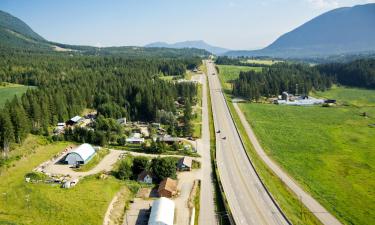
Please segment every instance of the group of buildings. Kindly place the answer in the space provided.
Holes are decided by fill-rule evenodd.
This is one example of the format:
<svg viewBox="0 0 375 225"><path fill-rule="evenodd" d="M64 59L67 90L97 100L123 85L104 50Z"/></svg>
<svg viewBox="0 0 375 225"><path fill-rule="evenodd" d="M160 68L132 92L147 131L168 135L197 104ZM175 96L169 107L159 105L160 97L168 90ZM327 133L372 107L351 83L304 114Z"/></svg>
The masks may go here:
<svg viewBox="0 0 375 225"><path fill-rule="evenodd" d="M282 105L288 105L303 106L316 105L329 104L336 103L336 101L331 99L327 100L315 98L307 95L295 96L287 92L283 92L277 99L273 99L273 103L275 104Z"/></svg>

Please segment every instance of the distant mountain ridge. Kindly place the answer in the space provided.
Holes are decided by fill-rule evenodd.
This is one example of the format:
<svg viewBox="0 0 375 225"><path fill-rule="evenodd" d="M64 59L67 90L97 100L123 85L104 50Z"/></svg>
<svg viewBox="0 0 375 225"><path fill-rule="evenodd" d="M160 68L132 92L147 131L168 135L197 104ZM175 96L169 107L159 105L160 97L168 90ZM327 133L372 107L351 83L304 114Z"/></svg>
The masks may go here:
<svg viewBox="0 0 375 225"><path fill-rule="evenodd" d="M266 56L287 58L292 57L298 58L303 57L312 57L333 55L375 51L375 3L360 5L349 7L337 8L321 15L309 21L297 28L283 35L270 45L264 49L252 51L231 51L226 53L227 56Z"/></svg>
<svg viewBox="0 0 375 225"><path fill-rule="evenodd" d="M108 47L100 48L91 46L73 45L52 42L45 39L30 28L26 23L10 14L0 10L0 51L5 50L17 51L50 52L68 52L72 54L103 55L121 55L131 57L147 56L158 57L174 57L176 58L190 56L206 57L210 54L208 51L201 49L180 49L148 48L133 46L128 46Z"/></svg>
<svg viewBox="0 0 375 225"><path fill-rule="evenodd" d="M215 46L213 46L201 40L197 40L195 41L186 41L169 44L165 42L156 42L143 46L146 47L150 47L169 48L178 48L176 49L185 48L192 48L203 49L217 55L220 55L230 50L223 48Z"/></svg>

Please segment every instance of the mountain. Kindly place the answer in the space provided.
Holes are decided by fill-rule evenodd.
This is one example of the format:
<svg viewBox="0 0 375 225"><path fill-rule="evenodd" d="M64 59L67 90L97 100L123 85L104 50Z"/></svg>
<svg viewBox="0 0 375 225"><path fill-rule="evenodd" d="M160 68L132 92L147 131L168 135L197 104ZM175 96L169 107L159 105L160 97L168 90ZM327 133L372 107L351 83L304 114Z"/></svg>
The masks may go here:
<svg viewBox="0 0 375 225"><path fill-rule="evenodd" d="M10 14L0 10L0 47L13 47L15 46L26 49L41 49L52 48L45 39L35 32L25 23L19 19L15 17Z"/></svg>
<svg viewBox="0 0 375 225"><path fill-rule="evenodd" d="M375 3L370 4L359 5L352 7L345 7L332 10L317 17L297 28L283 35L270 45L264 49L252 51L232 51L225 54L229 56L266 56L288 58L292 58L315 57L333 55L358 53L375 51Z"/></svg>
<svg viewBox="0 0 375 225"><path fill-rule="evenodd" d="M147 45L144 47L150 47L169 48L175 48L179 49L184 48L192 48L203 49L216 55L220 55L230 50L223 48L210 45L205 42L201 40L197 40L199 41L190 41L178 42L173 44L169 44L164 42L155 42Z"/></svg>
<svg viewBox="0 0 375 225"><path fill-rule="evenodd" d="M210 55L208 51L201 49L181 49L159 48L149 48L133 46L106 47L101 48L90 46L71 45L59 43L51 42L45 39L30 28L26 23L10 14L0 10L0 51L23 51L46 52L50 53L53 52L69 52L69 54L103 55L118 55L130 57L142 57L146 56L151 57L171 57L175 58L188 57L206 57Z"/></svg>

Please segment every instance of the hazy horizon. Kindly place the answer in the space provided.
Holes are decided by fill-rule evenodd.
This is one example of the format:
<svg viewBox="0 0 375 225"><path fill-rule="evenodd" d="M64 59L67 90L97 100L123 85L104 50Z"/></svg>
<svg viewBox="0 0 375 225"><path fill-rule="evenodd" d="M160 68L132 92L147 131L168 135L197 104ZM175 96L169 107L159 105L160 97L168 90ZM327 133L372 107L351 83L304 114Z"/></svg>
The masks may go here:
<svg viewBox="0 0 375 225"><path fill-rule="evenodd" d="M283 34L301 25L311 19L325 12L335 8L375 2L375 0L256 0L249 1L243 0L209 0L202 2L195 0L184 2L169 0L150 1L142 0L113 1L87 0L78 2L71 0L61 2L42 0L29 1L23 0L1 0L0 9L9 13L19 18L29 25L33 30L48 40L63 43L70 44L100 46L142 46L154 42L164 42L171 43L195 40L203 40L211 45L231 49L257 49L267 46Z"/></svg>

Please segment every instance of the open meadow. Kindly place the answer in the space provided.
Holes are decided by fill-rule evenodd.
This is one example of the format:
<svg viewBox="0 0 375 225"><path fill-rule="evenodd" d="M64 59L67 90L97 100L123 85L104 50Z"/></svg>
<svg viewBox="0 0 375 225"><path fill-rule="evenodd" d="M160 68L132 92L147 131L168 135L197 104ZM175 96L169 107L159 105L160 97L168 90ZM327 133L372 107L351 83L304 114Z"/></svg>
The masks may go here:
<svg viewBox="0 0 375 225"><path fill-rule="evenodd" d="M106 179L100 179L95 176L86 177L79 182L78 185L70 189L64 189L57 185L41 183L26 183L24 176L39 164L49 159L54 155L62 150L71 143L65 142L49 143L41 137L31 136L24 142L33 149L28 154L18 161L14 161L8 168L1 171L0 178L0 224L36 224L40 225L49 224L102 224L107 208L113 197L121 188L124 188L124 183L110 176ZM130 191L128 190L128 196L130 196Z"/></svg>
<svg viewBox="0 0 375 225"><path fill-rule="evenodd" d="M1 107L5 104L7 100L12 100L15 95L16 95L19 97L21 97L23 93L24 93L31 87L17 84L12 84L6 83L5 86L1 85L0 86L0 107Z"/></svg>
<svg viewBox="0 0 375 225"><path fill-rule="evenodd" d="M294 178L329 210L335 214L341 221L347 224L375 224L375 181L373 177L375 173L375 127L370 126L375 123L375 91L339 87L335 87L331 90L317 93L314 95L338 100L337 106L329 107L313 106L309 107L287 106L268 104L261 104L243 103L239 104L266 152L270 155Z"/></svg>
<svg viewBox="0 0 375 225"><path fill-rule="evenodd" d="M260 71L263 69L260 67L254 67L244 66L224 65L217 65L219 69L219 73L223 76L220 77L222 82L223 87L225 90L226 91L231 91L231 82L239 77L239 74L241 71L246 72L251 70L256 71Z"/></svg>

